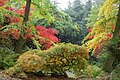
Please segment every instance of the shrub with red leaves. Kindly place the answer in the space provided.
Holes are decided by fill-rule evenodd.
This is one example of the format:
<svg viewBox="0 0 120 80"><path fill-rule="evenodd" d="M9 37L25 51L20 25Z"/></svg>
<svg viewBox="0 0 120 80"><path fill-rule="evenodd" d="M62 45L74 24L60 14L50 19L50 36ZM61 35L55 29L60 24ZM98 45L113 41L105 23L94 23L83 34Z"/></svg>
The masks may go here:
<svg viewBox="0 0 120 80"><path fill-rule="evenodd" d="M48 28L48 29L42 26L37 26L35 27L38 32L37 35L38 36L41 38L38 38L34 35L33 34L31 29L29 28L26 29L26 33L24 34L24 38L27 40L31 40L31 38L35 38L42 46L41 45L42 50L45 50L51 47L53 44L52 42L57 43L59 42L59 39L54 35L58 33L58 31L56 31L56 30L52 28ZM5 32L8 36L10 36L14 39L18 40L20 36L20 31L17 29L10 29Z"/></svg>
<svg viewBox="0 0 120 80"><path fill-rule="evenodd" d="M20 9L19 10L11 7L6 7L6 9L14 12L20 15L24 15L25 9L26 6L24 6ZM8 15L10 16L7 16L10 20L11 23L15 23L20 21L20 18L17 18L12 15ZM35 9L31 8L30 11L31 12ZM30 13L29 15L31 15ZM7 0L5 0L5 1L6 1ZM3 3L3 5L4 5L4 4Z"/></svg>
<svg viewBox="0 0 120 80"><path fill-rule="evenodd" d="M53 45L52 42L57 43L59 42L59 39L54 35L58 33L59 32L52 28L46 28L42 26L35 26L35 29L38 31L37 36L36 36L35 36L30 28L27 28L26 31L25 30L23 37L24 35L24 39L32 41L31 40L31 38L35 38L38 42L39 40L39 42L42 46L42 49L47 49L51 47ZM21 34L19 30L20 26L18 29L10 29L5 32L9 35L7 36L10 36L14 39L18 40ZM6 24L3 26L0 25L0 27L4 27L5 25L9 25L11 23L16 23L20 22L20 18L16 17L15 17L12 15L4 15L4 17L7 17L7 20L4 20L10 23ZM6 7L5 9L12 11L20 15L24 15L25 10L26 6L24 6L20 9L19 10L11 7ZM6 0L0 0L0 7L4 5ZM31 14L34 9L32 8L31 8L30 11ZM39 39L36 37L39 36L40 38Z"/></svg>
<svg viewBox="0 0 120 80"><path fill-rule="evenodd" d="M38 30L38 34L40 37L43 37L42 39L39 39L40 44L42 44L43 46L42 49L47 49L50 48L52 46L52 42L58 43L59 42L59 39L55 36L55 34L58 34L58 31L55 30L55 29L52 28L48 28L48 29L42 26L37 26L35 27ZM53 41L51 42L51 41Z"/></svg>
<svg viewBox="0 0 120 80"><path fill-rule="evenodd" d="M14 39L18 40L20 36L20 31L17 29L10 29L4 32L6 35L7 36L11 36L12 39Z"/></svg>
<svg viewBox="0 0 120 80"><path fill-rule="evenodd" d="M8 0L0 0L0 7L4 5L4 3Z"/></svg>
<svg viewBox="0 0 120 80"><path fill-rule="evenodd" d="M38 35L47 39L54 42L58 43L59 41L57 37L54 35L58 33L58 31L56 31L56 30L52 28L48 28L48 29L42 26L37 26L35 27L38 31Z"/></svg>

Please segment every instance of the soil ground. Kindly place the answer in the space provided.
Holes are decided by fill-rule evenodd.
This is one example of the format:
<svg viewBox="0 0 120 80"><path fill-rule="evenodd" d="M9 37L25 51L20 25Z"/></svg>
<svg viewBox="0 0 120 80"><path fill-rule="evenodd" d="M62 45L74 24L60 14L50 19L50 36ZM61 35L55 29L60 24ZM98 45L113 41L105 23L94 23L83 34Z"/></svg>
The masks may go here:
<svg viewBox="0 0 120 80"><path fill-rule="evenodd" d="M28 78L23 79L13 78L5 74L0 71L0 80L109 80L109 76L107 74L106 77L98 78L93 79L85 78L76 78L78 79L63 77L65 76L57 76L53 77L47 76L42 76L34 75L32 74L28 76Z"/></svg>

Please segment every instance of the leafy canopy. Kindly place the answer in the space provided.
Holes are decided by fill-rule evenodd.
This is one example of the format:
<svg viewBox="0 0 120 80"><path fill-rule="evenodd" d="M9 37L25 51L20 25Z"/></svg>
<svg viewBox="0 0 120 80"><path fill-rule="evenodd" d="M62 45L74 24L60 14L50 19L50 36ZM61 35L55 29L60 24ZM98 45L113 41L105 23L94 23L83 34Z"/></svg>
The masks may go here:
<svg viewBox="0 0 120 80"><path fill-rule="evenodd" d="M1 13L0 18L1 18L0 21L0 26L1 26L0 30L3 32L7 33L12 36L12 38L17 40L19 42L17 43L16 44L17 47L18 43L20 43L20 39L24 39L22 41L23 45L22 46L24 45L26 40L31 39L33 40L33 42L36 46L38 49L40 46L40 42L34 37L38 37L40 40L41 38L39 37L45 38L47 38L50 45L49 44L49 48L52 43L51 44L51 40L53 42L55 41L57 44L58 40L58 38L54 35L58 32L56 31L56 33L52 33L55 32L55 30L53 29L48 29L49 30L47 31L46 32L48 36L49 33L50 37L46 37L44 34L44 36L42 35L38 35L39 30L35 30L37 29L35 28L33 22L32 24L32 19L34 18L39 19L43 19L43 18L49 22L50 22L54 21L54 17L50 14L50 8L51 4L49 0L31 0L30 12L29 13L28 18L29 16L28 21L24 21L26 16L25 14L27 13L25 13L26 5L25 7L26 1L24 0L17 0L15 3L14 0L0 0L0 2L3 2L1 3L0 4L0 15ZM55 38L56 40L57 41L51 39L53 38L53 39ZM46 29L43 30L46 31L44 30L48 30Z"/></svg>
<svg viewBox="0 0 120 80"><path fill-rule="evenodd" d="M93 52L94 52L96 48L100 48L102 46L100 45L106 44L111 38L112 40L112 35L113 37L112 33L114 32L116 25L117 17L118 7L117 2L118 4L119 0L106 0L106 1L100 10L98 16L99 16L97 21L93 26L92 31L87 35L83 41L89 40L86 42L85 43L83 46L87 46L90 51L93 50ZM87 40L89 39L88 38L88 36L94 36L93 39Z"/></svg>

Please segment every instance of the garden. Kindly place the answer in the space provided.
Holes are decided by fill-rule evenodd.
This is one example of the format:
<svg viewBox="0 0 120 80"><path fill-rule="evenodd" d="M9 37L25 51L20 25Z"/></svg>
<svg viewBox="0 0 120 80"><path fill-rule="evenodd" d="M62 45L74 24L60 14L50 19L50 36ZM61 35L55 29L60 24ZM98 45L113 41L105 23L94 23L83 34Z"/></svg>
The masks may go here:
<svg viewBox="0 0 120 80"><path fill-rule="evenodd" d="M75 0L66 4L67 8L62 9L59 5L60 4L58 0L4 0L0 0L0 80L120 80L120 0Z"/></svg>

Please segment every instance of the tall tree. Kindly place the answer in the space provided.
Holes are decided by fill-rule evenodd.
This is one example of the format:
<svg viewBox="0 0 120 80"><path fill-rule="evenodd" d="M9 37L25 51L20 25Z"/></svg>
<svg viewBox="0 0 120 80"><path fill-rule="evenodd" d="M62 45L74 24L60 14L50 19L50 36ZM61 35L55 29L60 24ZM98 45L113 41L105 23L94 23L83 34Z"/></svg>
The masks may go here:
<svg viewBox="0 0 120 80"><path fill-rule="evenodd" d="M84 16L85 14L85 18L87 18L89 13L90 13L92 7L92 3L91 0L88 0L85 4L85 12ZM87 20L86 19L86 21L87 21Z"/></svg>
<svg viewBox="0 0 120 80"><path fill-rule="evenodd" d="M29 17L30 10L31 0L27 0L26 3L25 11L24 15L23 24L28 21ZM15 49L16 54L17 53L21 53L23 45L24 45L25 41L25 40L21 35L18 41L18 43ZM22 28L21 32L23 30Z"/></svg>
<svg viewBox="0 0 120 80"><path fill-rule="evenodd" d="M99 16L98 15L100 9L103 5L105 1L106 0L100 0L100 3L98 5L97 3L93 3L93 5L91 6L93 6L91 10L88 14L88 15L87 22L88 20L87 24L87 28L92 28L97 21Z"/></svg>
<svg viewBox="0 0 120 80"><path fill-rule="evenodd" d="M81 26L83 25L82 19L85 19L83 18L84 12L84 7L82 3L81 4L80 0L75 0L73 4L72 5L70 4L72 6L67 7L69 8L64 11L69 14L72 18L73 22L75 22L82 25Z"/></svg>
<svg viewBox="0 0 120 80"><path fill-rule="evenodd" d="M120 39L119 35L120 27L119 21L120 17L120 10L119 12L120 8L119 3L120 1L118 0L106 0L105 4L102 7L99 12L99 20L95 23L93 28L92 29L92 30L85 39L88 39L88 36L92 35L93 37L94 35L93 39L87 41L86 44L82 45L84 46L84 45L88 47L90 51L93 49L93 51L96 51L96 48L100 48L103 45L108 45L108 49L112 55L111 56L107 62L109 64L105 64L106 67L103 69L107 69L105 70L108 71L112 70L113 66L113 64L116 60L120 61L119 58L120 60L119 56L120 57L119 55L120 51L119 47Z"/></svg>
<svg viewBox="0 0 120 80"><path fill-rule="evenodd" d="M105 6L111 7L110 6L115 6L114 10L115 9L117 8L117 10L115 12L117 11L116 15L117 13L116 18L116 23L115 28L113 34L113 36L109 43L107 47L109 52L110 52L110 56L108 56L107 60L106 58L105 67L104 65L103 69L108 72L112 71L112 70L116 65L120 63L120 1L118 0L113 0L112 2L108 1L105 2L107 3L102 7L105 8ZM113 8L111 8L110 11L107 12L107 14L109 13L108 17L111 13L109 12L111 12ZM111 20L113 17L115 16L111 16ZM107 4L108 2L109 4L108 6ZM107 9L105 10L107 11ZM111 2L111 5L110 4Z"/></svg>
<svg viewBox="0 0 120 80"><path fill-rule="evenodd" d="M72 5L70 4L68 8L68 9L65 10L65 12L69 14L71 16L74 23L77 23L82 30L82 34L80 35L82 38L83 39L86 35L88 33L86 28L87 20L86 18L88 17L88 14L91 9L92 5L90 0L88 0L85 4L85 5L79 0L75 0L73 4Z"/></svg>

